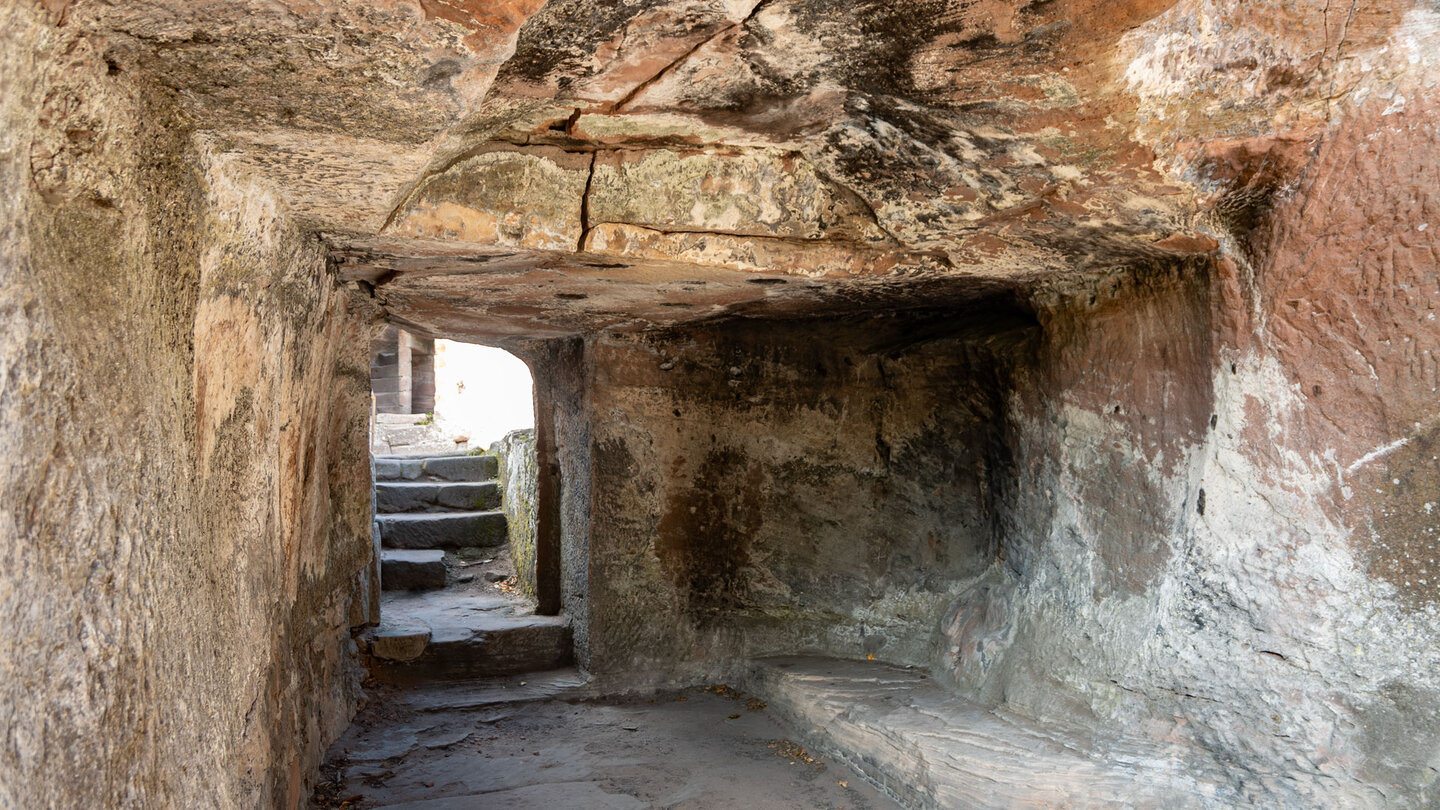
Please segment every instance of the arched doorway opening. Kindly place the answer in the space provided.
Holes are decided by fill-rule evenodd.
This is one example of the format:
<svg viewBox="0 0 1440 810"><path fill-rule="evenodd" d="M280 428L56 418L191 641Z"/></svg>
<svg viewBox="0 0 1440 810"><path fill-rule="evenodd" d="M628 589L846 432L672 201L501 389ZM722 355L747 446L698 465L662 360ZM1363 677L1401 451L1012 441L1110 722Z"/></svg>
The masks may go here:
<svg viewBox="0 0 1440 810"><path fill-rule="evenodd" d="M557 568L547 556L549 545L539 541L556 487L542 471L546 442L536 434L535 384L527 362L503 349L466 342L427 338L389 326L372 345L374 510L382 588L379 625L368 647L371 674L380 680L399 683L508 674L567 666L573 659L572 630L555 597Z"/></svg>

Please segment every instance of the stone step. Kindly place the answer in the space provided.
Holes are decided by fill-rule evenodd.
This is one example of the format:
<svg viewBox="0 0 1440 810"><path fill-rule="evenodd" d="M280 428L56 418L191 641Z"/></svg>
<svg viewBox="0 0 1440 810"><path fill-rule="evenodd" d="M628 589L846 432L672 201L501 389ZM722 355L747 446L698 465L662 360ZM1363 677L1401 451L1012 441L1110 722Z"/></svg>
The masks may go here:
<svg viewBox="0 0 1440 810"><path fill-rule="evenodd" d="M498 482L463 482L383 481L375 484L375 508L377 512L384 513L418 512L449 509L473 511L489 511L498 509L501 504L501 493Z"/></svg>
<svg viewBox="0 0 1440 810"><path fill-rule="evenodd" d="M445 588L446 584L446 570L443 550L432 549L400 550L382 549L381 554L381 581L383 590L420 590Z"/></svg>
<svg viewBox="0 0 1440 810"><path fill-rule="evenodd" d="M376 481L429 481L480 482L496 480L498 474L498 456L480 455L405 456L385 455L374 457L374 472Z"/></svg>
<svg viewBox="0 0 1440 810"><path fill-rule="evenodd" d="M378 425L416 425L433 421L433 417L429 414L424 413L412 414L377 413L375 418Z"/></svg>
<svg viewBox="0 0 1440 810"><path fill-rule="evenodd" d="M382 438L391 447L418 444L438 437L439 433L429 426L411 425L413 426L393 426L384 429Z"/></svg>
<svg viewBox="0 0 1440 810"><path fill-rule="evenodd" d="M507 521L502 511L470 511L423 513L381 514L376 516L383 547L395 549L455 549L469 547L491 547L503 545L507 539Z"/></svg>
<svg viewBox="0 0 1440 810"><path fill-rule="evenodd" d="M413 658L399 660L373 655L370 672L380 682L400 685L407 685L436 680L457 680L518 674L569 666L573 661L571 628L563 617L531 616L498 617L472 627L430 628L428 639Z"/></svg>
<svg viewBox="0 0 1440 810"><path fill-rule="evenodd" d="M406 686L425 681L482 678L558 669L570 665L574 659L570 623L562 617L516 614L513 601L473 596L448 590L424 593L390 594L382 604L383 623L362 640L362 650L366 653L371 675L381 682Z"/></svg>
<svg viewBox="0 0 1440 810"><path fill-rule="evenodd" d="M469 445L455 442L448 439L433 439L407 445L393 445L387 442L383 441L383 437L376 437L372 444L372 453L376 455L405 454L417 458L433 457L443 452L452 450L458 447L464 449Z"/></svg>

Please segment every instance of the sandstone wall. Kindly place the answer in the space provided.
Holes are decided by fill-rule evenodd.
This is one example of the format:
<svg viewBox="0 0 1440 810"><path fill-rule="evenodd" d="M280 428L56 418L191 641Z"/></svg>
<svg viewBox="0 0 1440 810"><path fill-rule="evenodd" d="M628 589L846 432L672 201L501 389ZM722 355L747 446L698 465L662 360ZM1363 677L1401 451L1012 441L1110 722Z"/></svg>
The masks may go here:
<svg viewBox="0 0 1440 810"><path fill-rule="evenodd" d="M992 347L955 336L955 321L861 319L861 323L738 322L679 335L605 339L594 345L589 655L595 669L720 669L740 656L807 652L926 665L942 615L963 587L987 570L994 557L993 489L1006 474L998 427L1002 401L997 395L1007 371Z"/></svg>
<svg viewBox="0 0 1440 810"><path fill-rule="evenodd" d="M1216 200L1205 227L1223 246L1213 263L1118 270L1113 279L1041 291L1036 300L1045 337L1018 366L1006 413L1017 473L1015 493L1004 504L1003 568L955 605L941 666L965 693L1056 721L1119 729L1161 740L1188 773L1218 785L1217 806L1429 807L1440 801L1440 613L1436 595L1440 406L1436 393L1440 264L1432 235L1438 209L1435 83L1440 19L1429 7L1377 3L1321 29L1286 26L1289 10L1184 2L1145 31L1132 75L1143 94L1161 74L1171 83L1148 99L1162 157ZM1308 107L1297 82L1343 89ZM1281 67L1303 63L1320 69L1285 80ZM1219 99L1250 99L1219 112ZM1215 103L1214 118L1193 114Z"/></svg>
<svg viewBox="0 0 1440 810"><path fill-rule="evenodd" d="M6 324L0 349L0 625L0 807L296 807L322 751L347 722L358 688L349 630L373 618L366 427L366 339L327 277L322 247L289 225L273 196L196 151L187 121L168 97L108 61L97 43L56 24L65 4L6 3L0 9L7 41L0 66L0 311Z"/></svg>

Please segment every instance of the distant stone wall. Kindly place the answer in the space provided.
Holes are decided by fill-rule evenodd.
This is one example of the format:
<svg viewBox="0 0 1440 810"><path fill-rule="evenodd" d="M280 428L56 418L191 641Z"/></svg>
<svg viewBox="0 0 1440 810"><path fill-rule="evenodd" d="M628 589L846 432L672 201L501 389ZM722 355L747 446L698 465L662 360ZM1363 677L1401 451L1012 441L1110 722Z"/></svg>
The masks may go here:
<svg viewBox="0 0 1440 810"><path fill-rule="evenodd" d="M503 496L503 507L508 523L508 545L517 573L517 585L523 593L532 599L536 597L536 507L538 480L535 434L534 430L512 431L490 448L500 457L500 480Z"/></svg>
<svg viewBox="0 0 1440 810"><path fill-rule="evenodd" d="M0 302L0 368L6 381L0 401L0 627L0 807L297 807L326 745L346 726L360 687L350 628L375 620L377 589L369 531L367 335L326 273L324 247L292 226L274 197L199 150L187 120L167 96L128 71L107 64L106 52L34 2L0 4L0 87Z"/></svg>
<svg viewBox="0 0 1440 810"><path fill-rule="evenodd" d="M435 408L435 370L434 341L428 338L421 338L391 325L386 327L370 341L370 378L376 413L393 414L432 413Z"/></svg>
<svg viewBox="0 0 1440 810"><path fill-rule="evenodd" d="M981 323L1022 340L1035 323L1001 313L914 323L892 319L736 322L675 335L615 336L594 345L591 522L589 536L588 654L594 671L640 671L682 674L696 667L718 670L746 656L821 654L926 667L933 659L936 632L953 600L991 567L996 556L992 498L1006 471L999 443L1005 368L986 347L966 340L955 325Z"/></svg>

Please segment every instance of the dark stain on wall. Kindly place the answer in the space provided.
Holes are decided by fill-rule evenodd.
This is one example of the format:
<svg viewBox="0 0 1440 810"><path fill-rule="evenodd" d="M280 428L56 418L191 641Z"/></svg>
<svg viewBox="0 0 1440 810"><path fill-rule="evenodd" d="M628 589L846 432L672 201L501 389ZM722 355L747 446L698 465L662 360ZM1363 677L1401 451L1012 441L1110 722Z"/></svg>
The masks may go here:
<svg viewBox="0 0 1440 810"><path fill-rule="evenodd" d="M709 451L689 487L672 491L658 526L657 554L665 572L679 592L688 615L701 625L746 602L750 544L762 525L765 477L763 468L735 449L721 448Z"/></svg>
<svg viewBox="0 0 1440 810"><path fill-rule="evenodd" d="M970 309L910 311L867 318L845 316L797 321L734 320L681 331L612 338L597 345L595 474L598 487L590 543L591 615L604 615L591 639L600 670L685 666L743 656L815 653L924 665L953 588L987 571L999 553L996 499L1010 497L1016 467L1006 447L1004 409L1015 351L1032 344L1035 324L1008 307L991 314ZM996 332L976 335L976 324L998 327Z"/></svg>

